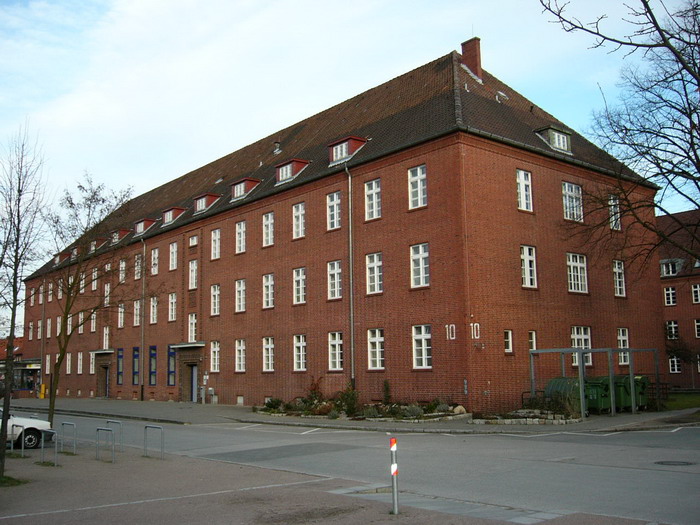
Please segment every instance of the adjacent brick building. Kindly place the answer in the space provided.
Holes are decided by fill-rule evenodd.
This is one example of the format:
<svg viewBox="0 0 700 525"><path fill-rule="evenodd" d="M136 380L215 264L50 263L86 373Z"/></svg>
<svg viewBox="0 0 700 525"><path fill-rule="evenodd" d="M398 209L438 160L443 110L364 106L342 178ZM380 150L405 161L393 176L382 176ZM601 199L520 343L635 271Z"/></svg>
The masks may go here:
<svg viewBox="0 0 700 525"><path fill-rule="evenodd" d="M271 396L287 400L306 395L314 382L329 396L353 383L363 401L381 400L387 385L394 400L459 402L474 411L496 411L519 406L522 392L529 389L529 348L661 347L663 334L649 319L660 316L657 264L645 265L624 251L624 240L645 235L617 213L617 200L598 210L586 203L586 195L614 193L621 183L634 198L651 199L655 190L611 157L481 68L478 38L451 53L133 199L103 224L102 233L69 248L27 280L26 347L42 359L46 375L55 359L57 330L74 332L63 369L59 395L195 401L204 382L222 403L259 404ZM59 316L57 290L84 281L70 321ZM543 379L559 374L559 360L539 356L537 376ZM72 279L62 274L84 256L86 270ZM590 242L587 232L602 223L607 242ZM607 363L594 356L588 374L607 374ZM634 369L652 373L652 359L640 356ZM91 314L95 301L109 305Z"/></svg>

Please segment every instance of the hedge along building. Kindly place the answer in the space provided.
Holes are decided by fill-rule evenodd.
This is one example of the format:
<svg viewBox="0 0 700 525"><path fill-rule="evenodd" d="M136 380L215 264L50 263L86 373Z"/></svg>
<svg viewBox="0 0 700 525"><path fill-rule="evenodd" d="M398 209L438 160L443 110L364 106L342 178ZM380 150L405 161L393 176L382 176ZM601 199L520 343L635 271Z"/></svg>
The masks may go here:
<svg viewBox="0 0 700 525"><path fill-rule="evenodd" d="M199 388L206 383L223 403L260 404L270 396L287 400L306 395L314 382L327 397L353 383L363 402L383 399L386 386L394 400L460 402L476 412L513 408L529 388L529 348L611 346L658 347L663 335L657 325L659 284L656 273L622 251L626 239L642 235L616 208L587 210L585 194L613 191L621 184L635 199L652 199L655 191L614 159L481 68L479 39L471 39L455 51L133 199L102 227L104 239L93 245L94 268L112 268L103 278L123 281L109 308L99 310L72 340L59 394L167 400L197 400ZM29 297L25 325L36 333L26 344L49 366L56 352L54 334L46 329L56 303ZM70 265L70 259L48 263L26 281L28 295L47 293L45 281L55 279L57 265ZM593 243L576 234L602 222L609 241ZM558 375L558 362L542 362L537 377ZM592 362L589 373L608 373L604 363ZM76 369L89 355L90 365Z"/></svg>

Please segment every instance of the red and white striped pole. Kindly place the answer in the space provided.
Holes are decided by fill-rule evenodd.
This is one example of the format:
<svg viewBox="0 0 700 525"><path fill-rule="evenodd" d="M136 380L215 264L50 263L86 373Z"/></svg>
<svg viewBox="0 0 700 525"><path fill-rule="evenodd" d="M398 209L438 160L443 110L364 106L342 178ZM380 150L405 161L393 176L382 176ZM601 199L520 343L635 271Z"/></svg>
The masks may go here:
<svg viewBox="0 0 700 525"><path fill-rule="evenodd" d="M399 511L398 506L398 476L397 453L397 439L392 437L390 440L391 464L390 469L392 484L392 495L393 505L392 514L398 515Z"/></svg>

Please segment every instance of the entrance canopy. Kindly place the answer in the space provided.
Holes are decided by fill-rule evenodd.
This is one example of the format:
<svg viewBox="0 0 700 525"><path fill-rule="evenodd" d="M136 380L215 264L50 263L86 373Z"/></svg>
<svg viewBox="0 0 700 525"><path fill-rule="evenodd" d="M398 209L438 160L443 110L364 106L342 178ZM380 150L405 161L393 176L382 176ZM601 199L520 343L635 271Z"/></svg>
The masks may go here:
<svg viewBox="0 0 700 525"><path fill-rule="evenodd" d="M658 349L609 348L583 349L579 348L559 348L555 349L548 349L530 350L530 372L531 396L535 397L535 375L534 356L541 354L560 354L561 373L562 377L566 376L565 355L577 355L579 386L580 408L581 417L586 418L586 408L585 387L584 383L585 373L584 354L607 353L608 372L611 400L611 416L615 416L616 410L614 379L613 353L618 354L624 352L629 354L629 377L631 397L631 411L636 414L636 394L634 372L634 354L642 352L653 352L654 357L656 388L656 395L657 407L660 403L660 388L658 388L660 381Z"/></svg>

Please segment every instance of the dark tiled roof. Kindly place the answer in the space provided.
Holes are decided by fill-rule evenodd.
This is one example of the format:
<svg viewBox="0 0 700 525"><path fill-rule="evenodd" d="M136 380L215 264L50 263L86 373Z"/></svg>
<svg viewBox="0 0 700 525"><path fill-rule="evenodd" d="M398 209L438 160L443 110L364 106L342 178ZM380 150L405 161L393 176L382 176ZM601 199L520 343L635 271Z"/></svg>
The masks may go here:
<svg viewBox="0 0 700 525"><path fill-rule="evenodd" d="M484 70L482 83L477 82L461 65L460 54L453 52L436 60L378 86L132 199L103 222L104 233L123 227L132 227L136 221L149 217L160 220L141 237L147 238L162 232L160 215L168 208L179 206L188 209L171 227L179 227L188 222L246 204L343 170L343 165L329 166L328 145L349 135L369 140L348 162L349 168L457 130L475 133L540 153L583 165L607 173L623 173L629 177L637 177L617 161ZM572 155L557 153L534 132L551 125L571 133ZM309 164L298 177L284 184L276 184L275 166L294 158L308 160ZM262 182L243 199L230 203L231 184L247 177L258 179ZM210 209L193 217L192 198L206 193L214 193L223 195ZM281 153L274 154L275 142L280 142ZM34 274L52 269L51 263ZM119 244L132 242L132 236Z"/></svg>
<svg viewBox="0 0 700 525"><path fill-rule="evenodd" d="M696 259L677 245L683 246L695 253L700 252L699 240L700 236L700 210L691 210L657 217L657 224L659 231L671 238L673 242L661 242L659 254L661 260L668 259L683 259L684 263L680 269L678 276L694 275L700 273L700 268L696 267Z"/></svg>

